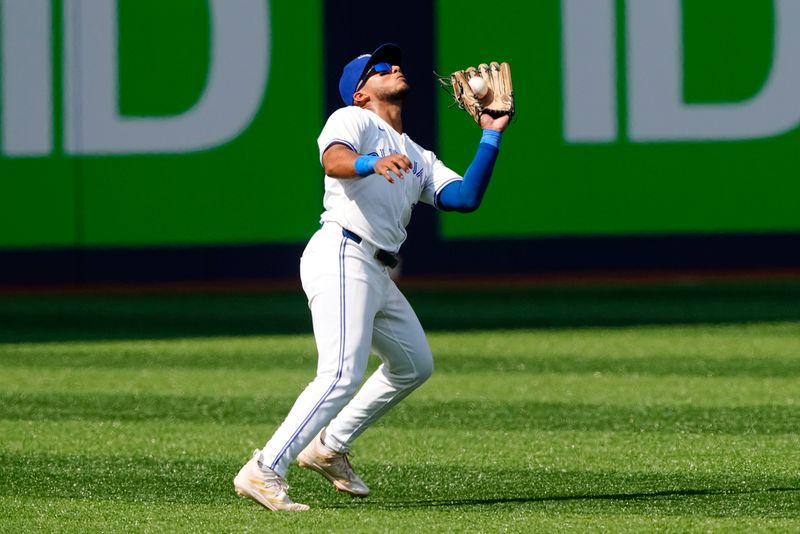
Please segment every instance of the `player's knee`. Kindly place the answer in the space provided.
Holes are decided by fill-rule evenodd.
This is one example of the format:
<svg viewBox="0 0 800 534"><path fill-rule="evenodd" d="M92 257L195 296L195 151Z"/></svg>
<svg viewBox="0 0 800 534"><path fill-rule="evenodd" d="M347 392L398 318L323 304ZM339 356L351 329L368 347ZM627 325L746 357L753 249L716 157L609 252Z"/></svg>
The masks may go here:
<svg viewBox="0 0 800 534"><path fill-rule="evenodd" d="M430 358L417 363L415 367L414 378L414 382L415 386L421 385L423 383L431 377L433 372L433 362L432 358Z"/></svg>

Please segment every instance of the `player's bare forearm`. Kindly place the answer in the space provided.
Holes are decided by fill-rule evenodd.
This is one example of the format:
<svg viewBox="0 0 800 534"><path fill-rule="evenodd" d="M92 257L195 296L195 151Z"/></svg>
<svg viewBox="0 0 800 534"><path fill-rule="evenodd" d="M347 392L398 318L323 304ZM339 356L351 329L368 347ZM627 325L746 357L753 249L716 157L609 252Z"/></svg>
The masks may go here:
<svg viewBox="0 0 800 534"><path fill-rule="evenodd" d="M362 177L356 168L356 160L362 156L343 144L333 144L323 154L322 161L326 176L341 179L353 179ZM377 159L373 164L372 171L383 176L388 182L393 183L397 177L403 179L402 173L412 170L411 162L407 156L400 154L392 154L392 155Z"/></svg>
<svg viewBox="0 0 800 534"><path fill-rule="evenodd" d="M322 158L323 167L326 175L335 178L358 178L359 176L356 171L354 164L359 155L348 147L341 144L333 144L324 151Z"/></svg>

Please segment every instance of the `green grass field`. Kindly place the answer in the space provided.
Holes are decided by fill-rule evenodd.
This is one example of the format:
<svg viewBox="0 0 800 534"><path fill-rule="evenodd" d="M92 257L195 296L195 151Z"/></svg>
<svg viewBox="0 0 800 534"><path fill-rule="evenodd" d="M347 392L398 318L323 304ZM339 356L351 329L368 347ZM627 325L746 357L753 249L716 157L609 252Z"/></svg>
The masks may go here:
<svg viewBox="0 0 800 534"><path fill-rule="evenodd" d="M415 291L407 292L427 329L437 363L434 377L357 441L353 463L374 493L359 501L334 492L320 476L294 467L289 474L292 497L313 507L305 514L273 514L233 494L232 478L253 449L262 445L315 371L315 354L303 293L118 296L5 296L0 302L0 532L245 532L799 532L800 524L800 281L771 283Z"/></svg>

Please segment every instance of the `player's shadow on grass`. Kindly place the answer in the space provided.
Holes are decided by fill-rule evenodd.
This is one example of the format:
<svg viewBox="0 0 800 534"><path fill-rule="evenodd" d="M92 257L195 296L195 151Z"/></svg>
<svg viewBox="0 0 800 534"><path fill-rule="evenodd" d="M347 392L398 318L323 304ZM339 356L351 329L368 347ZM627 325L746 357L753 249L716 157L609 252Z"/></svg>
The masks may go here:
<svg viewBox="0 0 800 534"><path fill-rule="evenodd" d="M670 498L679 497L709 497L752 496L756 501L762 498L771 500L776 495L782 494L788 496L795 493L800 493L800 487L775 487L769 488L735 489L688 489L630 493L583 494L567 495L527 496L487 498L443 499L425 499L405 501L367 501L362 503L336 504L327 507L334 508L350 508L366 505L381 508L417 508L458 507L529 503L598 501L605 502L634 502L638 501L651 507L654 501L658 500L670 507L674 507L677 503ZM685 503L685 499L678 502Z"/></svg>
<svg viewBox="0 0 800 534"><path fill-rule="evenodd" d="M800 495L800 479L795 476L763 476L745 472L726 474L703 474L613 471L529 469L452 466L426 466L421 473L419 468L373 464L364 467L365 479L372 481L373 494L364 501L341 501L329 504L340 507L411 508L436 508L531 504L567 506L571 509L633 507L668 509L676 507L696 507L701 504L703 508L725 507L726 503L748 501L748 510L761 508L774 510L777 504L798 516L800 512L796 505Z"/></svg>

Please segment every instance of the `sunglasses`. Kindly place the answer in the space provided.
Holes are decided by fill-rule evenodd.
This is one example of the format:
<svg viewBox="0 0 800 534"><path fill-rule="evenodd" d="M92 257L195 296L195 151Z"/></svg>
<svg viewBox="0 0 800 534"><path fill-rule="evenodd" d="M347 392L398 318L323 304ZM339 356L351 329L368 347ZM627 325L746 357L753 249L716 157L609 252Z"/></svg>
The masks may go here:
<svg viewBox="0 0 800 534"><path fill-rule="evenodd" d="M388 63L384 62L380 62L373 65L364 75L359 81L354 92L358 92L363 86L369 78L375 74L379 74L390 73L392 70L392 65Z"/></svg>

